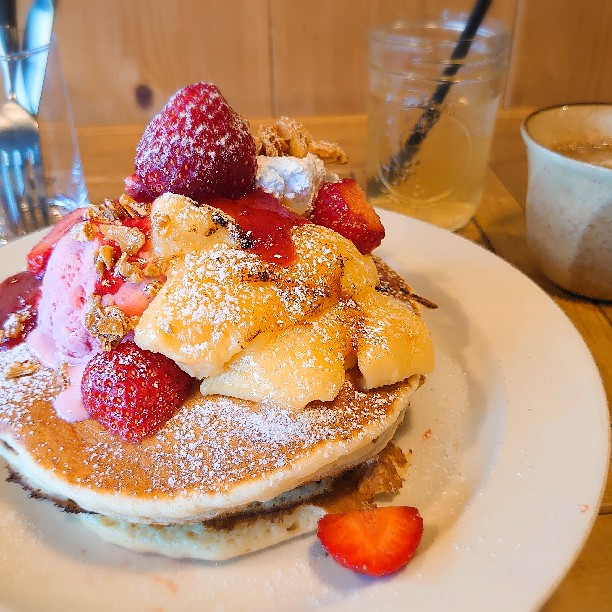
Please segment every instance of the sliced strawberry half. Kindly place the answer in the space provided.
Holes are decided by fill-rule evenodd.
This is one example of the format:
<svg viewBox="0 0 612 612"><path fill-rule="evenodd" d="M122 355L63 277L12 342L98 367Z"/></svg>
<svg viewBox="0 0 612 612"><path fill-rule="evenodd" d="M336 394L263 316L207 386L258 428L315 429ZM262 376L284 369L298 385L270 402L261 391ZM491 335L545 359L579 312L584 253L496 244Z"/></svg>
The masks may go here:
<svg viewBox="0 0 612 612"><path fill-rule="evenodd" d="M72 211L59 220L52 228L31 250L27 256L27 260L28 270L34 275L39 276L43 274L45 270L50 256L55 245L70 229L74 225L79 221L83 219L84 209L80 208Z"/></svg>
<svg viewBox="0 0 612 612"><path fill-rule="evenodd" d="M352 511L344 513L328 514L319 520L317 534L323 546L339 564L356 572L374 576L383 576L397 571L411 560L419 544L423 531L423 521L416 508L405 506L394 506Z"/></svg>
<svg viewBox="0 0 612 612"><path fill-rule="evenodd" d="M385 230L377 213L367 200L365 193L354 179L347 178L340 181L324 183L319 190L310 214L310 220L315 223L329 228L351 240L362 254L368 254L380 244L385 235Z"/></svg>

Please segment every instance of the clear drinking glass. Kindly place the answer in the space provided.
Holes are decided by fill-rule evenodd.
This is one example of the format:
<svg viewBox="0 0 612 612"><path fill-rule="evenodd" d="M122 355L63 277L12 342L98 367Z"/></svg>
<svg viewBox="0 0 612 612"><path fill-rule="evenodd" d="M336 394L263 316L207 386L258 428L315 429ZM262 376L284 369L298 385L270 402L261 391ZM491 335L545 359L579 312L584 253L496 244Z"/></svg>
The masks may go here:
<svg viewBox="0 0 612 612"><path fill-rule="evenodd" d="M2 136L1 127L9 122L11 113L1 115L11 97L21 106L27 108L39 128L42 174L43 189L49 209L48 222L52 224L69 211L85 205L88 199L72 112L62 71L56 42L54 38L48 45L26 52L0 54L0 90L2 97L0 108L0 150L7 146ZM17 229L6 218L6 212L0 206L0 245L33 229L22 225ZM0 155L0 161L5 167L0 175L0 183L6 182L8 158ZM7 185L0 184L3 190ZM32 73L39 75L31 77Z"/></svg>
<svg viewBox="0 0 612 612"><path fill-rule="evenodd" d="M374 29L369 35L368 156L368 196L372 204L427 221L450 230L461 228L472 218L480 202L502 79L506 68L509 38L504 26L496 22L486 22L478 31L464 59L452 60L451 56L465 24L465 16L445 16L439 19L416 22L400 22ZM456 63L456 74L446 77L443 72ZM409 141L418 145L405 146Z"/></svg>

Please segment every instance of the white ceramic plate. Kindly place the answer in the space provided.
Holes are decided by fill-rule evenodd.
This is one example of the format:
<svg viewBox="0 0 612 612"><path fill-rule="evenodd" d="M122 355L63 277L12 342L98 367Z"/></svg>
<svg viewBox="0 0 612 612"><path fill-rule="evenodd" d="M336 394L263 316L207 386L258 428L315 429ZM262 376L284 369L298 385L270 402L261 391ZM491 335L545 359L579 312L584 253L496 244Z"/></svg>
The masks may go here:
<svg viewBox="0 0 612 612"><path fill-rule="evenodd" d="M437 349L437 370L415 396L407 420L400 433L400 445L413 451L412 464L398 501L419 507L425 521L425 534L417 555L404 571L384 579L370 579L342 569L325 555L313 535L230 562L213 564L137 555L97 540L71 517L42 502L29 499L16 484L0 483L0 603L10 609L85 610L302 609L321 607L352 610L395 609L409 605L413 610L526 610L542 605L571 565L590 531L600 502L608 461L608 412L600 378L593 361L579 334L559 309L537 286L502 260L466 240L423 223L389 213L381 213L389 234L379 252L419 293L438 303L440 309L426 313ZM21 269L32 237L0 249L0 268L3 277Z"/></svg>

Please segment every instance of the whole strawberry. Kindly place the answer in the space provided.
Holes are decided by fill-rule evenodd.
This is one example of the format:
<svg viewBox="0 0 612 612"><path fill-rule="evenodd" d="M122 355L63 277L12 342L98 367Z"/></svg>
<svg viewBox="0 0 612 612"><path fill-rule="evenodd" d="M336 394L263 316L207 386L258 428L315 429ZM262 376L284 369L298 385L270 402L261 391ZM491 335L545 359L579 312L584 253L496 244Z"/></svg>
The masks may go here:
<svg viewBox="0 0 612 612"><path fill-rule="evenodd" d="M257 166L254 140L245 121L231 108L216 86L210 83L198 83L186 87L175 93L157 116L148 125L137 148L135 160L135 175L129 178L131 183L154 198L167 192L184 195L197 201L208 195L217 195L229 198L238 198L253 189Z"/></svg>
<svg viewBox="0 0 612 612"><path fill-rule="evenodd" d="M84 371L81 386L83 402L89 414L111 432L127 441L137 442L158 430L174 413L187 397L192 383L191 377L179 368L174 361L160 354L141 349L133 342L126 341L110 351L99 353L89 361Z"/></svg>
<svg viewBox="0 0 612 612"><path fill-rule="evenodd" d="M368 202L365 194L357 182L351 178L346 178L339 181L323 183L313 204L309 217L312 222L332 229L352 241L362 254L368 254L375 248L379 246L385 235L385 230L378 215L372 206Z"/></svg>

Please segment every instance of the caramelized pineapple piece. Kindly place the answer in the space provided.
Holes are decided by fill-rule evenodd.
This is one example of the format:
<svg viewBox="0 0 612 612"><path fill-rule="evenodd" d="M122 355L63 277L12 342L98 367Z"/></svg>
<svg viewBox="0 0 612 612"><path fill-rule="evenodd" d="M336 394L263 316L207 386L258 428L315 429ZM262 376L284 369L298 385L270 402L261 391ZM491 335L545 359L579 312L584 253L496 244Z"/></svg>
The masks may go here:
<svg viewBox="0 0 612 612"><path fill-rule="evenodd" d="M360 253L352 242L330 229L313 224L293 228L292 236L297 256L297 262L287 270L291 278L305 280L309 278L311 283L316 283L318 293L327 290L336 302L341 296L351 297L360 291L374 288L378 282L378 274L373 259Z"/></svg>
<svg viewBox="0 0 612 612"><path fill-rule="evenodd" d="M417 373L426 374L433 370L434 362L433 345L426 325L410 306L391 296L374 291L368 291L361 294L354 299L362 314L362 318L357 329L356 350L358 365L362 375L361 383L365 390L397 382Z"/></svg>
<svg viewBox="0 0 612 612"><path fill-rule="evenodd" d="M184 255L189 252L201 250L222 243L233 245L237 245L237 233L235 224L228 216L219 210L205 204L200 205L185 196L168 193L157 198L153 203L150 217L152 228L152 241L154 252L165 261L173 257Z"/></svg>
<svg viewBox="0 0 612 612"><path fill-rule="evenodd" d="M167 281L142 316L135 330L135 342L142 348L161 353L171 358L193 377L200 378L217 373L246 344L259 334L289 324L291 317L275 285L267 280L266 265L255 255L224 245L220 245L212 250L188 253L183 259L175 260L169 269Z"/></svg>
<svg viewBox="0 0 612 612"><path fill-rule="evenodd" d="M261 333L276 333L287 327L318 316L322 312L363 288L373 288L379 280L371 258L362 256L350 242L326 228L306 224L293 230L296 260L287 267L268 263L252 253L224 244L176 258L170 264L167 281L144 313L135 331L135 340L139 347L167 355L194 377L201 378L218 374L229 360Z"/></svg>
<svg viewBox="0 0 612 612"><path fill-rule="evenodd" d="M273 336L259 337L231 361L222 373L202 380L200 389L203 395L220 394L260 402L270 402L291 410L300 410L313 400L331 401L335 398L345 380L345 359L352 350L344 319L343 306L339 305L327 311L315 320L292 326Z"/></svg>

